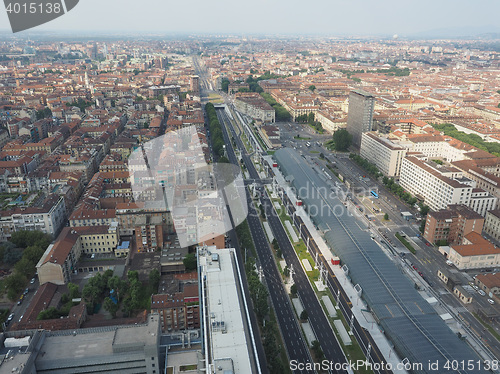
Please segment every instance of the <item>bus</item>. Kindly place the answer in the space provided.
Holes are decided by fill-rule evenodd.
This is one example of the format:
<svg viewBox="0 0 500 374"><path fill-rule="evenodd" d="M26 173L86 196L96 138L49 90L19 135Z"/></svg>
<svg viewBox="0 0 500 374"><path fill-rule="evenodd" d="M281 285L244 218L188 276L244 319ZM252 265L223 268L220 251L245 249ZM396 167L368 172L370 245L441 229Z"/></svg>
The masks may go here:
<svg viewBox="0 0 500 374"><path fill-rule="evenodd" d="M370 194L376 198L379 198L378 194L373 190L369 191L372 193Z"/></svg>

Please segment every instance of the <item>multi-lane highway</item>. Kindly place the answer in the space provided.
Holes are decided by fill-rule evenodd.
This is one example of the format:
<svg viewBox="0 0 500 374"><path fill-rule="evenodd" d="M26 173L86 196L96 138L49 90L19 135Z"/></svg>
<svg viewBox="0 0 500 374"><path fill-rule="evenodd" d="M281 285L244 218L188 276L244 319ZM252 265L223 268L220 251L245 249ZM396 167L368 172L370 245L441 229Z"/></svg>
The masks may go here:
<svg viewBox="0 0 500 374"><path fill-rule="evenodd" d="M312 363L312 359L308 348L307 343L303 337L290 302L288 295L283 285L280 273L274 260L272 252L260 222L259 215L255 208L249 193L247 191L247 200L249 212L247 220L254 243L258 258L258 263L261 267L268 290L275 312L278 323L288 355L289 360L301 363ZM223 111L218 110L217 114L222 125L224 139L226 146L227 155L230 162L237 165L238 163L236 156L232 147L232 143L226 130L226 126L232 127ZM314 370L297 370L296 373L314 373ZM234 136L242 150L244 148L238 137ZM245 152L244 158L251 164ZM257 174L256 179L259 179Z"/></svg>

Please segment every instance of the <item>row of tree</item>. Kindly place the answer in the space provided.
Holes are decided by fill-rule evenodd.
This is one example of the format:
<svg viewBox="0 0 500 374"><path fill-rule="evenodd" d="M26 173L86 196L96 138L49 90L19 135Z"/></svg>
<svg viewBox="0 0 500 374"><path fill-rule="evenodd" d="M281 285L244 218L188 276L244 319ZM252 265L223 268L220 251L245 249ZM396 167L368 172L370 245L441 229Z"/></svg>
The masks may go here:
<svg viewBox="0 0 500 374"><path fill-rule="evenodd" d="M436 124L432 125L435 129L440 131L449 136L480 149L488 152L496 156L500 156L500 143L492 142L487 142L482 139L479 135L473 134L467 134L462 131L458 131L454 125L447 123L443 124Z"/></svg>
<svg viewBox="0 0 500 374"><path fill-rule="evenodd" d="M10 241L4 243L0 248L0 257L4 263L15 267L12 274L6 278L5 283L8 298L14 301L25 287L29 278L35 274L36 270L36 265L44 253L51 241L51 236L40 231L27 231L23 230L12 234Z"/></svg>
<svg viewBox="0 0 500 374"><path fill-rule="evenodd" d="M221 125L217 117L215 108L212 103L206 103L205 108L208 119L208 126L210 133L210 137L212 142L212 146L214 153L218 158L224 156L224 143Z"/></svg>
<svg viewBox="0 0 500 374"><path fill-rule="evenodd" d="M301 123L306 123L312 127L319 133L323 133L325 131L324 130L320 122L315 120L315 115L312 111L308 114L304 114L297 117L296 118L296 122ZM315 86L310 86L313 87Z"/></svg>
<svg viewBox="0 0 500 374"><path fill-rule="evenodd" d="M399 197L403 201L413 207L418 201L415 197L413 197L410 193L405 191L403 187L395 182L393 178L389 178L383 175L382 182L391 192ZM377 180L382 174L375 165L362 157L356 154L351 153L349 157L353 160L371 175ZM429 207L419 202L418 204L422 217L425 217L429 211Z"/></svg>
<svg viewBox="0 0 500 374"><path fill-rule="evenodd" d="M286 109L278 103L276 101L271 95L267 93L261 92L261 96L275 109L275 113L276 121L278 122L282 121L286 121L290 119L290 115Z"/></svg>

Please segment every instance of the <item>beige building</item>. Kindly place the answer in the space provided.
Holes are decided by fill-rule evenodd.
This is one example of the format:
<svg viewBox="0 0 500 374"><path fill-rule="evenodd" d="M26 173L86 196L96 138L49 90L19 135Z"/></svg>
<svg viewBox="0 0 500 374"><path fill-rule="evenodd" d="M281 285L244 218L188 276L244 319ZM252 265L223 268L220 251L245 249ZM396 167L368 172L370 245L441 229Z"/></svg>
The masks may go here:
<svg viewBox="0 0 500 374"><path fill-rule="evenodd" d="M36 266L39 279L41 285L48 282L51 282L58 285L62 285L71 281L71 274L78 270L76 266L81 254L81 247L80 238L76 231L69 227L65 227L61 232L54 244L49 245Z"/></svg>
<svg viewBox="0 0 500 374"><path fill-rule="evenodd" d="M234 103L236 109L240 112L265 123L275 122L275 112L274 108L270 106L264 98L257 93L236 93Z"/></svg>
<svg viewBox="0 0 500 374"><path fill-rule="evenodd" d="M497 210L492 210L487 213L486 216L485 220L484 229L483 227L484 232L494 239L498 241L500 241L500 209L495 209Z"/></svg>
<svg viewBox="0 0 500 374"><path fill-rule="evenodd" d="M459 270L470 269L484 268L491 267L495 267L500 265L500 249L477 233L475 232L471 232L464 237L463 244L450 246L450 251L448 257Z"/></svg>
<svg viewBox="0 0 500 374"><path fill-rule="evenodd" d="M105 253L114 253L119 243L118 226L117 222L110 225L96 226L90 226L74 227L74 229L78 234L80 236L81 252L86 254Z"/></svg>
<svg viewBox="0 0 500 374"><path fill-rule="evenodd" d="M454 288L453 292L459 299L462 303L467 304L473 303L472 302L473 298L471 294L461 286L459 285L458 285Z"/></svg>
<svg viewBox="0 0 500 374"><path fill-rule="evenodd" d="M407 149L398 145L387 138L379 136L374 132L365 132L367 133L362 133L360 153L362 157L366 159L377 166L380 171L386 176L391 177L399 176L401 171L401 167L403 159L406 155Z"/></svg>

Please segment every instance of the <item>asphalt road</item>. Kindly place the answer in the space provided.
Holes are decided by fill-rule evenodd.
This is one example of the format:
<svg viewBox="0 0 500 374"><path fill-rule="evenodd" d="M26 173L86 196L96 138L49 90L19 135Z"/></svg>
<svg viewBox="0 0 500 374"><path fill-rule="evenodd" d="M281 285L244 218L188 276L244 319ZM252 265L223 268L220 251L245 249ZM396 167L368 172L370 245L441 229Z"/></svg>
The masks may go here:
<svg viewBox="0 0 500 374"><path fill-rule="evenodd" d="M329 322L299 261L284 229L279 219L273 209L272 204L266 194L261 194L261 203L264 205L269 224L278 243L288 266L292 265L295 270L294 279L302 303L309 316L309 321L321 346L327 360L331 362L340 363L346 362L346 359ZM265 262L268 262L271 267L276 269L278 274L272 275L271 282L266 279L271 284L271 289L276 287L282 289L281 278L276 266L275 262L258 216L253 208L253 212L249 212L248 222L257 247L268 247L268 252L263 254ZM242 153L242 157L249 173L251 178L256 179L260 178L248 155L240 139L234 133L233 135ZM281 314L283 303L289 305L288 295L284 291L284 299L280 300L278 304L274 303L275 309L277 314ZM227 119L224 114L219 117L227 120ZM254 208L250 200L249 207ZM346 371L335 371L334 372L343 373ZM262 267L265 263L261 260ZM285 320L285 325L284 329L287 329ZM292 318L295 320L293 313Z"/></svg>

